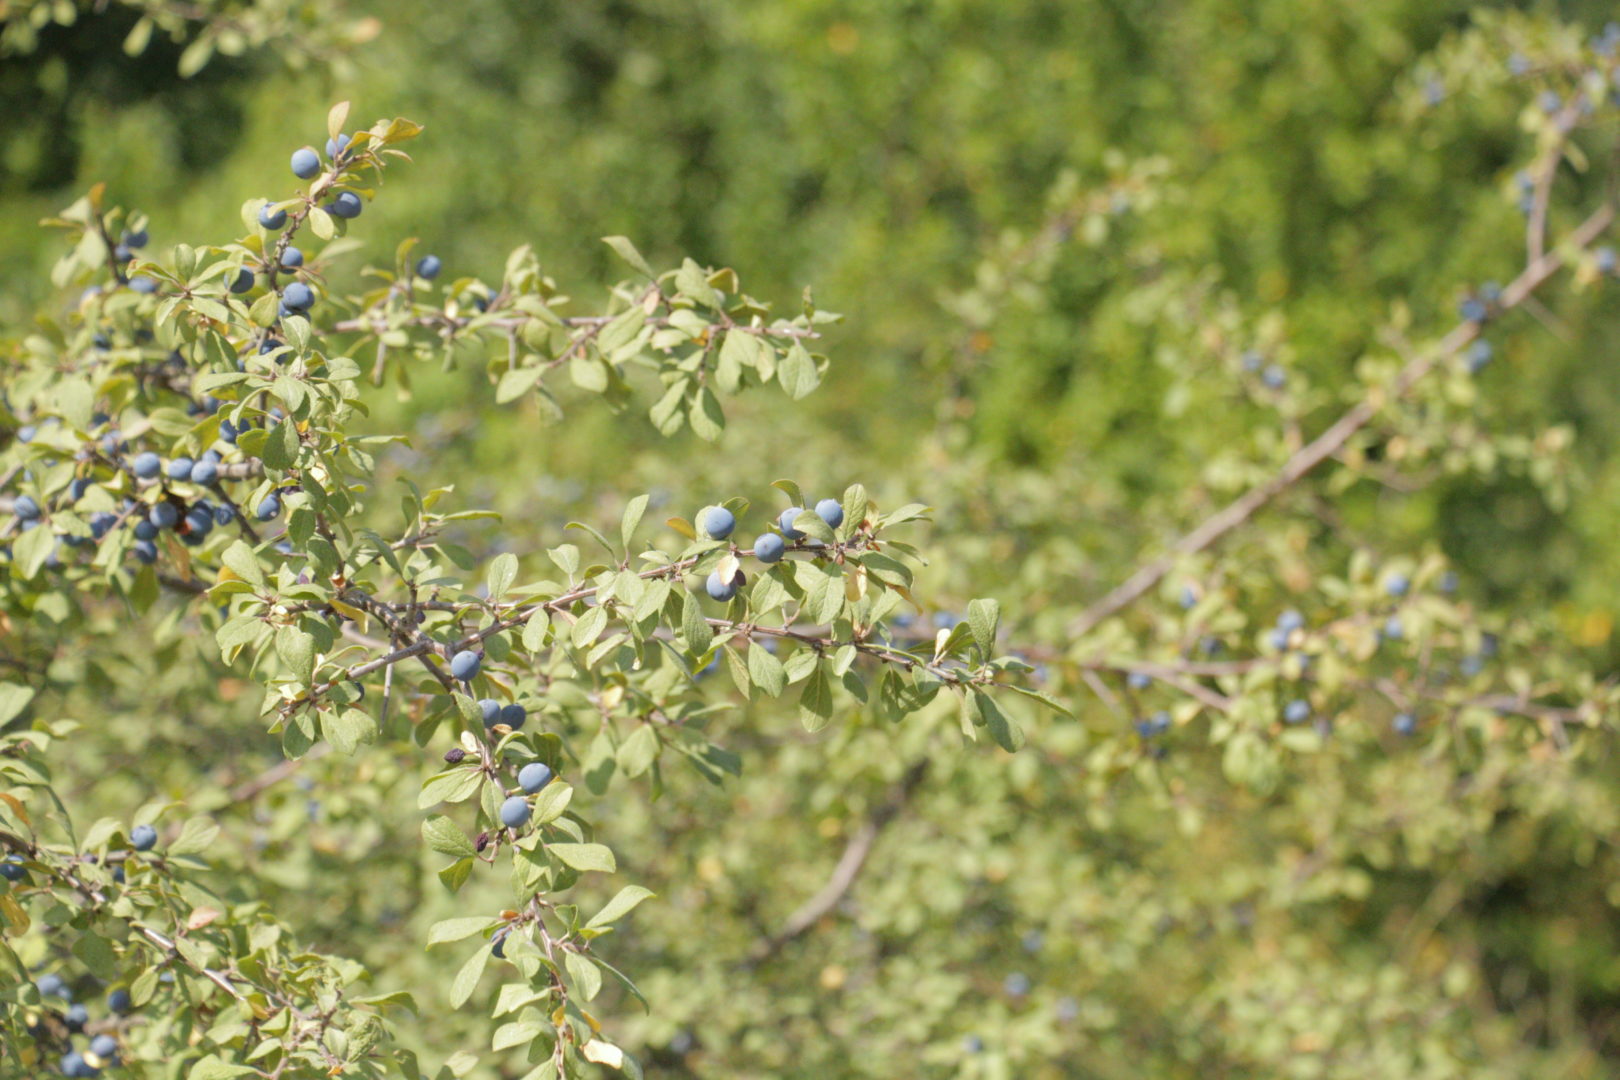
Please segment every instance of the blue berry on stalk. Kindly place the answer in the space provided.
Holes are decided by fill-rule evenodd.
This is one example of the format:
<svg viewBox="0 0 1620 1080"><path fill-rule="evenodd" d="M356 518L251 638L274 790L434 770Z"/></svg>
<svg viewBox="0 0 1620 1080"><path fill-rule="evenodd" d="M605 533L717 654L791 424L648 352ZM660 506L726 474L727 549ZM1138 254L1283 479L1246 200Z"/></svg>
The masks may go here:
<svg viewBox="0 0 1620 1080"><path fill-rule="evenodd" d="M314 294L311 288L303 282L296 281L291 283L283 290L282 297L283 305L292 312L299 313L306 311L314 302Z"/></svg>
<svg viewBox="0 0 1620 1080"><path fill-rule="evenodd" d="M178 523L180 516L178 509L172 503L165 501L154 505L149 514L149 522L160 529L171 529Z"/></svg>
<svg viewBox="0 0 1620 1080"><path fill-rule="evenodd" d="M148 824L139 824L132 829L130 835L131 846L137 851L144 852L154 847L158 839L158 835L154 827Z"/></svg>
<svg viewBox="0 0 1620 1080"><path fill-rule="evenodd" d="M784 537L789 540L796 540L803 539L805 534L793 527L793 523L805 510L801 507L790 507L781 512L778 521L778 525Z"/></svg>
<svg viewBox="0 0 1620 1080"><path fill-rule="evenodd" d="M334 138L329 138L326 143L327 157L335 161L345 152L351 141L351 136L345 133L341 133Z"/></svg>
<svg viewBox="0 0 1620 1080"><path fill-rule="evenodd" d="M718 570L711 572L706 580L705 589L710 598L722 602L730 601L744 582L744 574L739 570L730 582L723 581Z"/></svg>
<svg viewBox="0 0 1620 1080"><path fill-rule="evenodd" d="M816 504L815 511L829 527L836 529L843 523L845 515L842 506L836 499L826 498Z"/></svg>
<svg viewBox="0 0 1620 1080"><path fill-rule="evenodd" d="M490 727L499 722L501 704L495 699L480 699L477 703L480 710L483 722L486 727Z"/></svg>
<svg viewBox="0 0 1620 1080"><path fill-rule="evenodd" d="M19 856L11 855L0 861L0 876L9 881L15 882L23 880L27 875L27 871Z"/></svg>
<svg viewBox="0 0 1620 1080"><path fill-rule="evenodd" d="M512 796L504 801L499 810L499 815L502 823L509 828L517 829L526 824L531 815L531 809L526 799L520 796Z"/></svg>
<svg viewBox="0 0 1620 1080"><path fill-rule="evenodd" d="M194 463L189 477L192 483L203 485L210 485L216 482L218 478L218 463L205 457Z"/></svg>
<svg viewBox="0 0 1620 1080"><path fill-rule="evenodd" d="M1410 736L1416 731L1416 719L1411 713L1400 713L1395 716L1392 725L1396 734L1403 736Z"/></svg>
<svg viewBox="0 0 1620 1080"><path fill-rule="evenodd" d="M438 256L429 254L423 257L416 263L416 272L420 277L430 280L438 276L442 268L442 262Z"/></svg>
<svg viewBox="0 0 1620 1080"><path fill-rule="evenodd" d="M1310 718L1311 714L1309 703L1302 699L1296 699L1289 702L1285 708L1284 713L1285 722L1292 724L1301 724Z"/></svg>
<svg viewBox="0 0 1620 1080"><path fill-rule="evenodd" d="M145 295L154 294L158 288L158 282L154 279L143 275L139 275L131 279L129 283L131 289L137 293Z"/></svg>
<svg viewBox="0 0 1620 1080"><path fill-rule="evenodd" d="M481 654L471 650L462 650L453 656L450 663L450 670L453 677L462 681L469 681L479 674L482 658Z"/></svg>
<svg viewBox="0 0 1620 1080"><path fill-rule="evenodd" d="M302 267L304 263L304 255L298 247L289 245L283 251L280 257L280 266L284 269L291 269Z"/></svg>
<svg viewBox="0 0 1620 1080"><path fill-rule="evenodd" d="M137 249L144 247L149 242L149 234L145 228L134 232L126 231L122 234L121 242L126 248Z"/></svg>
<svg viewBox="0 0 1620 1080"><path fill-rule="evenodd" d="M256 515L259 521L269 521L275 519L281 511L281 505L278 497L273 492L262 500L256 510Z"/></svg>
<svg viewBox="0 0 1620 1080"><path fill-rule="evenodd" d="M314 150L308 147L301 147L291 155L290 164L291 170L299 179L309 179L319 174L321 170L321 163L319 157Z"/></svg>
<svg viewBox="0 0 1620 1080"><path fill-rule="evenodd" d="M169 464L167 470L168 477L173 480L189 480L194 463L189 457L180 457L172 460Z"/></svg>
<svg viewBox="0 0 1620 1080"><path fill-rule="evenodd" d="M364 205L359 196L352 192L345 191L338 194L335 198L327 207L328 212L334 216L345 219L357 218L363 210Z"/></svg>
<svg viewBox="0 0 1620 1080"><path fill-rule="evenodd" d="M1390 597L1399 598L1405 596L1410 588L1410 580L1408 575L1398 573L1390 576L1385 582L1385 591Z"/></svg>
<svg viewBox="0 0 1620 1080"><path fill-rule="evenodd" d="M123 988L116 988L108 994L107 1001L109 1010L115 1014L123 1015L129 1012L132 1007L132 999L128 990Z"/></svg>
<svg viewBox="0 0 1620 1080"><path fill-rule="evenodd" d="M499 722L514 730L522 729L526 721L527 713L524 706L514 702L501 707L499 714Z"/></svg>
<svg viewBox="0 0 1620 1080"><path fill-rule="evenodd" d="M286 210L276 208L271 204L267 204L259 210L258 221L262 228L272 231L277 231L285 226L288 216Z"/></svg>
<svg viewBox="0 0 1620 1080"><path fill-rule="evenodd" d="M156 453L148 451L136 456L132 463L132 470L135 476L142 479L153 479L160 473L162 465L161 460Z"/></svg>
<svg viewBox="0 0 1620 1080"><path fill-rule="evenodd" d="M781 536L774 533L765 533L756 538L752 548L754 555L763 563L774 563L782 559L785 549L785 543Z"/></svg>
<svg viewBox="0 0 1620 1080"><path fill-rule="evenodd" d="M13 504L13 512L18 518L24 521L31 521L36 520L42 515L38 502L32 497L25 494L17 497Z"/></svg>
<svg viewBox="0 0 1620 1080"><path fill-rule="evenodd" d="M154 541L150 539L137 539L131 549L138 561L149 566L156 561L158 552Z"/></svg>
<svg viewBox="0 0 1620 1080"><path fill-rule="evenodd" d="M518 776L519 785L527 793L534 794L546 786L553 779L553 773L549 766L541 762L531 762L521 769Z"/></svg>
<svg viewBox="0 0 1620 1080"><path fill-rule="evenodd" d="M245 267L240 269L228 289L233 294L240 295L248 292L255 286L255 274Z"/></svg>
<svg viewBox="0 0 1620 1080"><path fill-rule="evenodd" d="M111 1035L101 1034L94 1037L89 1046L90 1053L104 1060L110 1060L116 1056L118 1048L117 1042Z"/></svg>
<svg viewBox="0 0 1620 1080"><path fill-rule="evenodd" d="M719 540L729 537L735 527L736 521L731 511L723 507L713 506L704 510L700 517L699 526L708 537Z"/></svg>

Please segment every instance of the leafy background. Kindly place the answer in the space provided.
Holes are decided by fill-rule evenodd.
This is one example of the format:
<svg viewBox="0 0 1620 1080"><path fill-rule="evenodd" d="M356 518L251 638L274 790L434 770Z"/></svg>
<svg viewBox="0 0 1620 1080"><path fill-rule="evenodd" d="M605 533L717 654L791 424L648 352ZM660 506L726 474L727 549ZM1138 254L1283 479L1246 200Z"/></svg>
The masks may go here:
<svg viewBox="0 0 1620 1080"><path fill-rule="evenodd" d="M1601 1076L1618 1055L1612 732L1550 758L1529 730L1468 744L1401 745L1380 732L1289 763L1282 783L1256 790L1226 781L1218 748L1179 737L1161 759L1128 744L1064 657L1066 620L1212 499L1211 463L1280 446L1278 412L1210 362L1210 334L1269 340L1291 386L1282 417L1318 427L1393 321L1421 336L1447 326L1465 288L1512 276L1524 250L1511 179L1527 158L1526 97L1467 33L1521 8L1595 30L1608 4L1470 5L1432 0L914 3L394 1L345 7L378 31L339 65L289 66L270 51L216 60L182 80L170 42L127 58L120 11L45 32L39 50L1 65L0 210L0 321L68 302L48 289L53 239L33 224L97 180L150 215L154 244L230 235L243 200L283 189L289 149L319 139L330 101L427 125L364 219L365 257L386 262L396 237L419 236L454 275L495 276L519 237L568 291L584 297L620 272L598 236L628 235L660 266L682 256L738 268L750 293L790 306L804 288L847 319L824 343L834 367L821 392L798 404L770 394L738 400L721 445L655 436L643 413L582 404L556 427L526 406L495 409L478 363L416 377L410 397L377 396L376 429L414 432L388 469L506 514L467 538L484 554L549 547L574 516L612 526L626 498L647 489L673 513L786 476L829 494L858 479L887 507L916 498L941 508L920 590L949 612L975 594L1000 598L1013 636L1050 652L1050 677L1081 719L1043 724L1017 756L942 741L939 725L842 724L808 738L784 712L756 705L726 722L745 772L723 789L670 769L659 794L622 782L595 812L621 838L620 861L656 892L616 948L655 1006L617 1009L654 1076ZM54 656L50 674L94 732L62 770L86 820L166 794L227 822L217 885L251 881L318 947L356 956L427 1003L413 1037L430 1056L480 1041L481 1019L433 1003L457 961L421 947L427 925L477 899L445 897L418 842L417 760L383 753L322 760L246 801L229 794L280 759L255 718L255 696L183 622L157 620L115 661ZM1444 553L1481 611L1544 618L1556 649L1601 671L1616 660L1615 429L1620 293L1611 283L1503 328L1495 365L1463 408L1494 449L1414 491L1321 483L1332 512L1303 506L1259 523L1232 557L1256 624L1344 570L1351 549ZM844 905L812 934L756 966L750 950L825 879L844 842L917 759L930 771ZM1514 438L1567 431L1572 448L1552 463L1515 465ZM1099 191L1112 208L1074 235L1051 230L1076 199ZM1536 44L1565 32L1532 17L1506 25ZM1571 203L1597 189L1597 174L1559 181ZM496 1053L474 1075L521 1076ZM1480 779L1461 800L1435 776Z"/></svg>

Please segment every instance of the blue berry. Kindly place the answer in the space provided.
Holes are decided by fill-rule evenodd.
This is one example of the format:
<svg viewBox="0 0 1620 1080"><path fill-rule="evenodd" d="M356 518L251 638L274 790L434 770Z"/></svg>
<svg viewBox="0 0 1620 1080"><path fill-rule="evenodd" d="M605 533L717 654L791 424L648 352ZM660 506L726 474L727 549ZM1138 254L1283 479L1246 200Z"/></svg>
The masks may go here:
<svg viewBox="0 0 1620 1080"><path fill-rule="evenodd" d="M1286 372L1279 366L1274 364L1266 366L1261 376L1263 384L1273 390L1282 389L1286 384Z"/></svg>
<svg viewBox="0 0 1620 1080"><path fill-rule="evenodd" d="M450 663L450 671L454 678L463 681L469 681L478 675L480 669L482 657L480 653L470 650L463 650L454 655Z"/></svg>
<svg viewBox="0 0 1620 1080"><path fill-rule="evenodd" d="M713 506L704 510L699 519L700 528L708 537L718 540L727 538L735 528L736 520L731 511L721 506Z"/></svg>
<svg viewBox="0 0 1620 1080"><path fill-rule="evenodd" d="M1393 729L1399 736L1410 736L1416 731L1416 719L1411 713L1400 713L1395 716L1392 723Z"/></svg>
<svg viewBox="0 0 1620 1080"><path fill-rule="evenodd" d="M1605 274L1615 274L1617 263L1617 256L1615 248L1608 246L1597 248L1595 255L1595 264L1598 271Z"/></svg>
<svg viewBox="0 0 1620 1080"><path fill-rule="evenodd" d="M190 482L201 485L210 485L216 482L218 478L218 463L205 457L195 462L190 473Z"/></svg>
<svg viewBox="0 0 1620 1080"><path fill-rule="evenodd" d="M730 582L723 581L717 570L710 573L705 584L705 588L710 598L722 602L730 601L736 594L744 580L744 576L740 570Z"/></svg>
<svg viewBox="0 0 1620 1080"><path fill-rule="evenodd" d="M1142 691L1150 687L1152 682L1151 677L1146 674L1139 672L1133 671L1127 674L1127 684L1131 690Z"/></svg>
<svg viewBox="0 0 1620 1080"><path fill-rule="evenodd" d="M553 779L553 773L549 766L541 762L531 762L521 769L518 776L519 785L527 793L534 794L546 786Z"/></svg>
<svg viewBox="0 0 1620 1080"><path fill-rule="evenodd" d="M1006 993L1013 998L1022 997L1028 994L1032 985L1029 976L1020 972L1014 972L1005 978L1003 986Z"/></svg>
<svg viewBox="0 0 1620 1080"><path fill-rule="evenodd" d="M154 827L148 824L139 824L132 829L130 835L130 842L134 850L142 852L147 851L154 847L158 839L158 835Z"/></svg>
<svg viewBox="0 0 1620 1080"><path fill-rule="evenodd" d="M172 459L167 468L167 476L173 480L189 480L194 463L188 456Z"/></svg>
<svg viewBox="0 0 1620 1080"><path fill-rule="evenodd" d="M326 143L327 157L335 161L344 153L351 141L351 136L345 133L341 133L334 138L329 138Z"/></svg>
<svg viewBox="0 0 1620 1080"><path fill-rule="evenodd" d="M20 857L13 855L6 858L0 862L0 876L9 881L15 882L23 880L27 875L26 867L22 863Z"/></svg>
<svg viewBox="0 0 1620 1080"><path fill-rule="evenodd" d="M25 425L19 428L17 435L18 442L26 444L29 443L36 437L38 430L36 425Z"/></svg>
<svg viewBox="0 0 1620 1080"><path fill-rule="evenodd" d="M148 276L140 275L131 279L129 283L131 289L137 293L146 295L155 294L159 286L156 280Z"/></svg>
<svg viewBox="0 0 1620 1080"><path fill-rule="evenodd" d="M32 521L38 519L41 515L41 510L37 501L31 496L24 494L16 497L13 504L13 512L20 519L24 521Z"/></svg>
<svg viewBox="0 0 1620 1080"><path fill-rule="evenodd" d="M104 1060L110 1060L116 1056L118 1048L117 1040L106 1034L99 1034L91 1040L89 1047L91 1053Z"/></svg>
<svg viewBox="0 0 1620 1080"><path fill-rule="evenodd" d="M252 271L245 267L239 270L229 286L230 293L239 295L247 293L254 287L256 279Z"/></svg>
<svg viewBox="0 0 1620 1080"><path fill-rule="evenodd" d="M151 565L156 561L158 552L154 541L150 539L138 539L132 546L132 550L137 560L146 565Z"/></svg>
<svg viewBox="0 0 1620 1080"><path fill-rule="evenodd" d="M1382 631L1383 637L1389 640L1401 640L1405 631L1401 621L1398 616L1391 616L1387 619Z"/></svg>
<svg viewBox="0 0 1620 1080"><path fill-rule="evenodd" d="M64 1019L70 1030L76 1032L81 1031L89 1019L88 1009L81 1003L75 1003L65 1011Z"/></svg>
<svg viewBox="0 0 1620 1080"><path fill-rule="evenodd" d="M288 216L286 210L276 208L271 204L267 204L259 210L258 219L259 225L266 230L277 231L286 225Z"/></svg>
<svg viewBox="0 0 1620 1080"><path fill-rule="evenodd" d="M58 996L70 1001L72 996L62 978L54 973L47 973L39 978L36 982L36 988L42 997L49 997Z"/></svg>
<svg viewBox="0 0 1620 1080"><path fill-rule="evenodd" d="M784 537L789 540L796 540L803 539L805 534L793 527L793 523L805 510L801 507L790 507L781 512L778 521L778 525Z"/></svg>
<svg viewBox="0 0 1620 1080"><path fill-rule="evenodd" d="M774 533L765 533L756 538L752 548L754 555L763 563L774 563L782 559L785 549L785 543L782 537Z"/></svg>
<svg viewBox="0 0 1620 1080"><path fill-rule="evenodd" d="M299 179L309 179L317 175L321 170L321 163L319 157L314 150L308 147L302 147L294 152L291 156L290 163L291 170Z"/></svg>
<svg viewBox="0 0 1620 1080"><path fill-rule="evenodd" d="M1404 574L1396 573L1385 580L1385 591L1389 596L1397 598L1405 596L1410 588L1410 578Z"/></svg>
<svg viewBox="0 0 1620 1080"><path fill-rule="evenodd" d="M1184 610L1193 608L1198 603L1198 595L1196 590L1192 586L1188 585L1183 587L1180 596L1180 605Z"/></svg>
<svg viewBox="0 0 1620 1080"><path fill-rule="evenodd" d="M1484 302L1476 297L1470 297L1461 302L1459 309L1459 314L1464 321L1471 322L1483 322L1487 318L1488 310Z"/></svg>
<svg viewBox="0 0 1620 1080"><path fill-rule="evenodd" d="M71 1051L62 1056L59 1062L59 1067L64 1076L71 1078L78 1078L95 1077L99 1072L89 1065L79 1051Z"/></svg>
<svg viewBox="0 0 1620 1080"><path fill-rule="evenodd" d="M137 519L131 527L136 540L153 540L157 536L158 526L148 516Z"/></svg>
<svg viewBox="0 0 1620 1080"><path fill-rule="evenodd" d="M497 700L487 698L478 700L477 704L481 712L483 722L486 727L490 727L499 722L501 705Z"/></svg>
<svg viewBox="0 0 1620 1080"><path fill-rule="evenodd" d="M520 796L512 796L504 801L499 810L500 821L506 826L514 829L519 828L528 822L531 815L531 809L526 799Z"/></svg>
<svg viewBox="0 0 1620 1080"><path fill-rule="evenodd" d="M145 228L133 232L127 231L123 233L121 240L123 246L133 249L143 248L149 242L149 234Z"/></svg>
<svg viewBox="0 0 1620 1080"><path fill-rule="evenodd" d="M357 218L362 213L364 204L358 195L352 192L345 191L338 194L335 198L327 207L328 212L337 218L350 219Z"/></svg>
<svg viewBox="0 0 1620 1080"><path fill-rule="evenodd" d="M89 522L93 539L98 540L102 539L117 520L117 516L109 512L101 511L91 515Z"/></svg>
<svg viewBox="0 0 1620 1080"><path fill-rule="evenodd" d="M269 521L275 519L281 511L281 505L278 497L273 492L262 500L256 510L256 515L259 521Z"/></svg>
<svg viewBox="0 0 1620 1080"><path fill-rule="evenodd" d="M120 1015L128 1013L132 1007L132 1001L129 991L124 988L116 988L108 994L107 1000L109 1011Z"/></svg>
<svg viewBox="0 0 1620 1080"><path fill-rule="evenodd" d="M527 713L523 705L513 702L502 707L499 714L499 722L514 730L522 729L526 721Z"/></svg>
<svg viewBox="0 0 1620 1080"><path fill-rule="evenodd" d="M1489 364L1494 354L1494 350L1490 342L1483 340L1476 340L1469 347L1466 358L1466 364L1470 374L1477 374Z"/></svg>
<svg viewBox="0 0 1620 1080"><path fill-rule="evenodd" d="M1288 703L1284 711L1284 720L1290 724L1301 724L1311 717L1311 710L1308 702L1301 699L1295 699Z"/></svg>
<svg viewBox="0 0 1620 1080"><path fill-rule="evenodd" d="M439 257L435 255L427 255L418 260L416 267L416 273L423 278L431 280L437 277L442 268L442 263Z"/></svg>
<svg viewBox="0 0 1620 1080"><path fill-rule="evenodd" d="M829 527L836 529L843 523L845 514L841 505L836 499L826 498L816 504L815 511Z"/></svg>
<svg viewBox="0 0 1620 1080"><path fill-rule="evenodd" d="M303 312L312 306L315 298L313 292L309 286L302 282L295 281L286 286L282 294L283 305L291 312Z"/></svg>
<svg viewBox="0 0 1620 1080"><path fill-rule="evenodd" d="M171 529L178 523L180 516L178 509L171 503L166 501L155 504L149 514L150 523L160 529Z"/></svg>
<svg viewBox="0 0 1620 1080"><path fill-rule="evenodd" d="M132 464L132 470L137 477L143 479L151 479L158 476L162 467L161 459L156 453L148 451L137 455Z"/></svg>
<svg viewBox="0 0 1620 1080"><path fill-rule="evenodd" d="M304 255L298 247L288 245L283 251L280 257L280 266L284 269L294 269L304 265Z"/></svg>
<svg viewBox="0 0 1620 1080"><path fill-rule="evenodd" d="M1279 616L1276 623L1277 628L1285 634L1291 634L1293 631L1303 629L1305 625L1305 621L1303 615L1295 609L1287 609Z"/></svg>

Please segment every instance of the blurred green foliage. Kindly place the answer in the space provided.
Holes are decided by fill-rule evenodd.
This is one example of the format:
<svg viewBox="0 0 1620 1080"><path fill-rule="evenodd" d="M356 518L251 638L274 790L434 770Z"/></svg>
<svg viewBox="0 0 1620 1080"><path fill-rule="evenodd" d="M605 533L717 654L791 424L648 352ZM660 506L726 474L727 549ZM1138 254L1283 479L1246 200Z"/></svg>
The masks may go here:
<svg viewBox="0 0 1620 1080"><path fill-rule="evenodd" d="M1361 394L1364 367L1447 329L1470 288L1513 278L1525 255L1513 176L1532 157L1534 97L1481 40L1552 54L1596 31L1612 4L1476 5L1439 0L921 3L396 1L347 7L382 27L338 72L253 51L178 77L179 44L124 56L122 13L47 31L31 55L0 61L0 134L0 323L70 301L47 287L58 247L35 223L96 181L149 214L155 245L233 232L243 200L281 191L289 148L318 139L329 102L424 121L426 131L365 216L368 260L387 262L395 237L418 235L455 275L494 277L520 238L567 291L583 295L621 272L598 236L629 235L654 261L736 266L755 295L791 299L806 287L847 321L828 335L833 374L805 403L759 394L737 403L722 447L654 435L642 409L575 408L563 434L527 406L496 409L478 364L415 376L411 396L376 396L375 430L413 430L413 452L384 466L505 512L505 524L467 534L483 550L537 551L580 515L605 526L630 494L652 488L681 508L788 475L829 492L858 477L890 508L914 497L936 506L945 558L920 576L946 604L989 592L1082 718L1043 726L1016 757L956 748L953 721L891 728L853 721L808 740L777 710L746 706L725 732L745 774L721 790L672 770L657 802L617 792L595 810L657 901L640 909L617 947L654 1006L618 1010L652 1076L1600 1077L1619 1060L1613 713L1569 744L1540 724L1431 717L1411 744L1388 733L1386 702L1343 701L1335 742L1278 762L1269 784L1235 766L1229 748L1179 731L1160 760L1095 695L1065 629L1078 607L1268 470ZM1462 574L1468 633L1531 622L1514 640L1539 678L1613 669L1620 568L1615 516L1620 291L1586 263L1571 288L1492 331L1497 360L1476 384L1453 379L1233 547L1184 575L1233 601L1232 634L1258 638L1281 608L1374 610L1365 558L1447 557ZM482 1039L481 1021L432 1000L454 961L420 947L428 925L474 901L444 897L418 839L415 762L407 756L324 757L244 803L225 794L279 761L242 683L179 618L149 624L153 653L123 659L116 678L70 651L47 661L68 712L106 728L61 768L64 793L91 817L167 794L228 820L220 883L252 875L275 910L321 948L356 956L427 1004L414 1038L429 1058ZM807 935L758 964L749 955L826 877L848 838L921 758L930 770L845 903ZM1598 168L1559 175L1553 227L1568 227L1606 181ZM1237 358L1251 348L1286 370L1287 390L1268 395ZM1171 642L1175 587L1138 632ZM1401 474L1398 424L1433 447ZM1159 685L1131 713L1184 703ZM478 1078L523 1075L487 1054Z"/></svg>

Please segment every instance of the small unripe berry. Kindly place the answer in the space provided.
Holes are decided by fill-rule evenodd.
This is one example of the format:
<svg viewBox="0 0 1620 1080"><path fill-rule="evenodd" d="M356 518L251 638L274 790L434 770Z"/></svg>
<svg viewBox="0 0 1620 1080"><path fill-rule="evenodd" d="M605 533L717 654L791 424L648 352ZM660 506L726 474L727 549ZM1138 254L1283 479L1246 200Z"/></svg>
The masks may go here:
<svg viewBox="0 0 1620 1080"><path fill-rule="evenodd" d="M450 662L450 670L453 677L462 681L469 681L479 674L482 658L481 654L471 650L462 650L454 655Z"/></svg>
<svg viewBox="0 0 1620 1080"><path fill-rule="evenodd" d="M499 810L500 819L505 826L515 829L523 826L529 819L531 815L531 809L526 799L520 796L512 796L504 801Z"/></svg>
<svg viewBox="0 0 1620 1080"><path fill-rule="evenodd" d="M290 166L294 175L301 179L309 179L317 175L321 170L321 163L319 157L314 150L308 147L301 147L291 155Z"/></svg>
<svg viewBox="0 0 1620 1080"><path fill-rule="evenodd" d="M531 762L521 769L518 776L519 785L526 792L530 794L536 793L546 786L553 778L553 773L549 766L541 762Z"/></svg>
<svg viewBox="0 0 1620 1080"><path fill-rule="evenodd" d="M130 835L131 846L137 851L147 851L154 847L158 839L158 835L154 827L148 824L139 824L132 829Z"/></svg>

